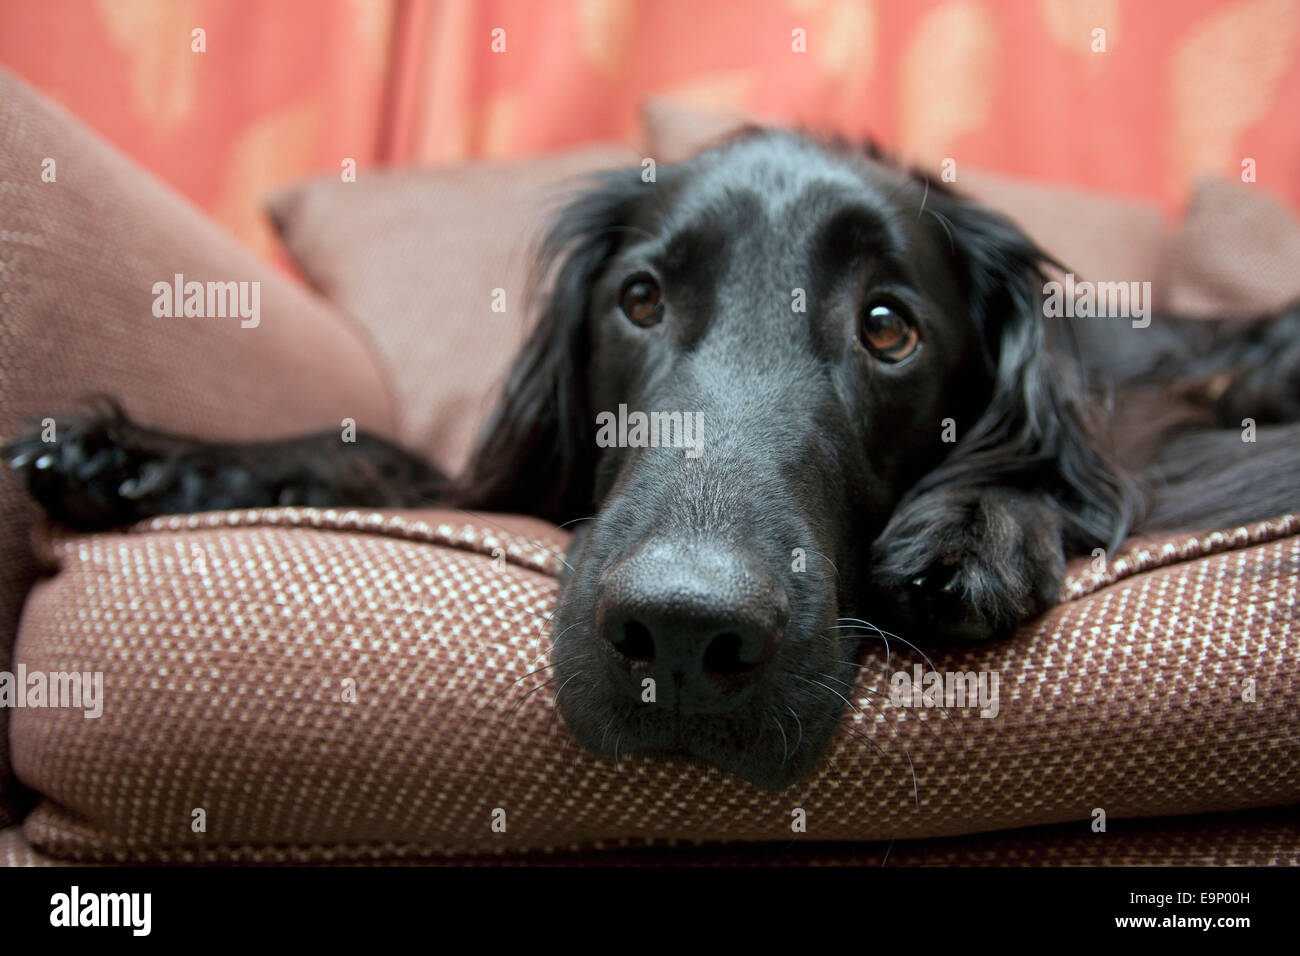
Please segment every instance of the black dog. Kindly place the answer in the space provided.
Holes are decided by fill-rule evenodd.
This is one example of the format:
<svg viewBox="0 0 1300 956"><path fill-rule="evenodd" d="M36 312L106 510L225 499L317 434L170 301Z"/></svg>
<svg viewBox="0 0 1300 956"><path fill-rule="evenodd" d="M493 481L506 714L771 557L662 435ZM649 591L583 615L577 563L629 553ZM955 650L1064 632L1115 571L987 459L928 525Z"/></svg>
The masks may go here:
<svg viewBox="0 0 1300 956"><path fill-rule="evenodd" d="M598 754L651 753L706 760L764 787L785 787L814 768L836 728L864 619L918 641L999 637L1057 600L1066 555L1117 545L1133 528L1214 527L1299 508L1300 428L1263 426L1300 420L1300 310L1255 323L1157 321L1141 329L1123 317L1059 320L1043 314L1046 257L1010 222L866 151L786 133L750 131L644 183L639 170L610 175L566 210L542 249L551 291L469 470L453 483L403 450L374 438L343 446L335 433L279 443L222 447L149 431L112 412L64 420L54 447L32 435L7 449L30 491L56 519L92 528L164 513L285 504L372 506L430 503L534 514L562 524L581 519L553 629L562 712L577 740ZM598 442L597 416L619 410L659 414L665 441ZM1241 441L1244 418L1260 426L1254 444Z"/></svg>

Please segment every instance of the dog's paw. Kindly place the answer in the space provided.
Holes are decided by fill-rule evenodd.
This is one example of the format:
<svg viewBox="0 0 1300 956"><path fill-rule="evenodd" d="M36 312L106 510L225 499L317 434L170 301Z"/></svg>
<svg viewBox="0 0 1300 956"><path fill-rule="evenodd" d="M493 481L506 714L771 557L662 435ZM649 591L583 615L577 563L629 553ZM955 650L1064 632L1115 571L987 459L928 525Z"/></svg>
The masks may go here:
<svg viewBox="0 0 1300 956"><path fill-rule="evenodd" d="M150 454L135 441L134 428L116 407L105 406L79 413L44 419L40 428L16 438L2 449L3 460L13 469L29 494L55 519L75 527L105 527L137 520L140 502L149 494L150 486L159 482L167 465Z"/></svg>
<svg viewBox="0 0 1300 956"><path fill-rule="evenodd" d="M994 488L963 492L946 491L916 500L898 512L874 545L873 578L894 610L898 625L928 639L984 640L1007 635L1019 623L1049 608L1057 600L1064 578L1064 558L1059 517L1046 502L1015 490Z"/></svg>

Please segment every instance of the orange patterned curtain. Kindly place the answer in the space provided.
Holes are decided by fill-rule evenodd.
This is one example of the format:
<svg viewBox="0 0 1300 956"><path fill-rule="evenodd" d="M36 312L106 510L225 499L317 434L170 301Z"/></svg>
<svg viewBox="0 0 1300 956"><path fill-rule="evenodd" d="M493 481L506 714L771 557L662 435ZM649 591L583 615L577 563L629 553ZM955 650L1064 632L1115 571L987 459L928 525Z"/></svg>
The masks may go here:
<svg viewBox="0 0 1300 956"><path fill-rule="evenodd" d="M274 187L307 175L336 172L345 156L369 166L378 156L395 4L392 0L48 0L0 0L0 63L61 104L127 154L189 197L228 229L266 255L277 247L261 209L261 198ZM196 50L195 30L202 30L202 52Z"/></svg>
<svg viewBox="0 0 1300 956"><path fill-rule="evenodd" d="M639 105L647 95L666 94L709 109L754 111L780 120L875 137L910 157L932 163L949 156L984 168L1156 198L1175 208L1198 175L1240 176L1244 159L1253 159L1259 182L1300 207L1300 1L1289 0L601 0L403 0L398 80L400 110L388 144L395 159L440 162L531 153L593 139L637 140Z"/></svg>
<svg viewBox="0 0 1300 956"><path fill-rule="evenodd" d="M0 61L54 98L264 253L275 247L261 212L261 197L277 185L309 175L336 174L342 162L435 163L530 154L597 139L640 142L638 106L650 95L667 95L712 110L747 110L785 121L870 136L916 159L933 163L947 157L988 169L1152 197L1176 209L1198 175L1239 176L1243 160L1253 160L1259 184L1300 207L1300 0L272 0L0 0ZM205 49L192 49L195 29L204 30Z"/></svg>

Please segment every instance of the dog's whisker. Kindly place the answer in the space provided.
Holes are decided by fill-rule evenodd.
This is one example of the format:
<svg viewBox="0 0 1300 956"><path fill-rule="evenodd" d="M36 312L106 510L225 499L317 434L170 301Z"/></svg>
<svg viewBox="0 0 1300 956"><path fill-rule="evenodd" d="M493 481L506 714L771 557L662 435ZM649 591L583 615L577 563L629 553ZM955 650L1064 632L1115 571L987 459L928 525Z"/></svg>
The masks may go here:
<svg viewBox="0 0 1300 956"><path fill-rule="evenodd" d="M950 252L955 254L955 243L951 227L951 221L943 214L935 210L928 210L924 210L936 218L940 223L946 234L950 244Z"/></svg>
<svg viewBox="0 0 1300 956"><path fill-rule="evenodd" d="M821 687L833 694L856 712L861 713L861 711L847 698L832 688L818 681L807 678L802 675L794 674L796 678Z"/></svg>
<svg viewBox="0 0 1300 956"><path fill-rule="evenodd" d="M886 708L867 698L865 702L875 710L881 717L898 740L900 745L908 756L909 766L912 765L911 757L902 736L894 725L894 721L890 720L885 712ZM914 787L915 785L915 772L913 768ZM925 726L924 722L920 720L921 726Z"/></svg>
<svg viewBox="0 0 1300 956"><path fill-rule="evenodd" d="M816 555L826 561L831 566L835 573L837 580L841 577L837 567L833 561L823 554L811 549L805 549L808 553Z"/></svg>
<svg viewBox="0 0 1300 956"><path fill-rule="evenodd" d="M582 655L576 654L563 661L558 659L536 667L531 667L536 662L548 656L555 649L551 647L545 650L529 663L531 669L506 685L492 692L487 699L476 709L476 713L491 703L502 694L506 693L528 677L550 668L567 664L577 659ZM569 629L583 622L576 622L564 630L559 636L563 636Z"/></svg>
<svg viewBox="0 0 1300 956"><path fill-rule="evenodd" d="M565 688L572 680L580 675L582 671L577 671L566 680L564 682L557 691L552 704L553 711L557 710L560 696Z"/></svg>
<svg viewBox="0 0 1300 956"><path fill-rule="evenodd" d="M568 764L568 772L565 776L565 790L566 796L571 802L573 799L573 792L572 783L578 763L585 751L583 747L576 747L573 759ZM571 732L564 734L565 740L560 756L562 761L576 742L574 734ZM592 681L586 680L587 685L592 687ZM559 696L557 692L557 701Z"/></svg>
<svg viewBox="0 0 1300 956"><path fill-rule="evenodd" d="M587 622L585 618L570 624L557 634L551 635L543 635L543 637L549 641L550 646L543 651L539 658L555 651L556 647L556 642L571 630ZM549 621L553 623L553 618L548 618Z"/></svg>
<svg viewBox="0 0 1300 956"><path fill-rule="evenodd" d="M519 697L512 707L499 714L495 722L496 730L493 744L494 748L499 745L502 735L527 700L539 691L561 679L564 675L555 675L529 689Z"/></svg>
<svg viewBox="0 0 1300 956"><path fill-rule="evenodd" d="M895 727L893 727L892 722L886 721L897 739L907 759L912 774L914 794L916 794L916 801L917 807L919 810L919 788L917 782L914 765L909 751L905 743ZM809 683L815 684L829 691L849 706L852 710L861 715L865 716L862 711L844 696L827 685L800 675L795 674L797 678L804 680ZM842 726L851 733L853 733L852 729L846 726L841 721ZM868 699L864 701L875 708L874 703ZM879 747L876 747L877 750L883 754ZM874 742L868 741L874 746Z"/></svg>
<svg viewBox="0 0 1300 956"><path fill-rule="evenodd" d="M842 618L843 621L855 622L866 626L883 638L886 636L894 638L917 653L924 660L932 672L938 670L931 658L916 645L904 638L892 632L884 631L869 622L859 619Z"/></svg>
<svg viewBox="0 0 1300 956"><path fill-rule="evenodd" d="M475 710L475 716L492 704L503 695L516 688L523 681L532 676L554 667L569 663L570 660L576 659L576 656L565 661L552 661L531 669L519 677L492 691L488 696ZM546 656L548 652L543 652L533 662Z"/></svg>
<svg viewBox="0 0 1300 956"><path fill-rule="evenodd" d="M889 634L876 627L868 622L863 621L859 621L855 624L836 623L838 624L827 629L828 631L833 630L860 630L859 624L863 625L875 631L876 633L884 642L887 654L886 667L892 662L892 649L888 639ZM857 619L839 618L837 622L852 622L857 621Z"/></svg>
<svg viewBox="0 0 1300 956"><path fill-rule="evenodd" d="M576 654L564 661L556 660L534 668L512 681L504 687L492 693L487 701L480 706L480 710L498 696L521 682L528 677L554 666L566 664L577 659L580 655ZM530 667L549 655L554 651L554 641L561 637L571 629L585 622L577 621L567 627L551 640L552 645L528 663Z"/></svg>
<svg viewBox="0 0 1300 956"><path fill-rule="evenodd" d="M861 692L867 694L874 694L884 699L886 704L892 705L887 709L902 710L893 705L892 699L884 692L871 688L865 688L824 673L819 673L818 676L838 683L855 692ZM869 698L863 698L864 702L873 707L883 714L885 708L877 704ZM919 721L922 727L926 727L925 721ZM936 735L936 739L943 740ZM927 728L933 733L932 729Z"/></svg>
<svg viewBox="0 0 1300 956"><path fill-rule="evenodd" d="M855 684L841 679L825 673L819 673L818 676L835 682L853 691L862 690L867 690L866 688L860 688Z"/></svg>
<svg viewBox="0 0 1300 956"><path fill-rule="evenodd" d="M882 629L872 623L860 618L838 618L836 627L830 629L850 629L839 625L862 625L872 630L884 641L887 653L887 666L892 658L892 650L887 637L893 637L901 641L901 637L891 632Z"/></svg>
<svg viewBox="0 0 1300 956"><path fill-rule="evenodd" d="M878 633L894 637L900 637L892 631L883 630L878 625L861 618L841 617L836 619L837 624L857 624L869 628Z"/></svg>
<svg viewBox="0 0 1300 956"><path fill-rule="evenodd" d="M820 673L819 676L840 684L852 691L867 694L874 694L884 699L886 705L890 705L887 709L900 709L893 705L890 697L883 692L870 688L861 687L855 684L847 682L828 674ZM877 704L868 697L862 700L883 714L886 708ZM918 721L922 727L932 734L942 743L943 741L932 728L928 727L924 721Z"/></svg>
<svg viewBox="0 0 1300 956"><path fill-rule="evenodd" d="M846 660L836 660L835 662L854 667L859 670L871 670L887 676L891 676L897 673L890 668L888 664L882 666ZM937 709L954 727L964 750L968 746L961 727L961 723L954 718L945 705L940 704ZM909 677L910 685L914 690L919 687L914 678ZM880 691L870 691L884 696ZM858 688L864 690L868 688Z"/></svg>
<svg viewBox="0 0 1300 956"><path fill-rule="evenodd" d="M919 796L919 787L915 770L910 754L905 745L901 745L909 766L912 778L914 803L916 810L920 811ZM881 756L886 757L882 750L866 736L850 727L843 726L844 730L852 736L856 737L870 744Z"/></svg>
<svg viewBox="0 0 1300 956"><path fill-rule="evenodd" d="M554 697L552 703L551 713L548 718L547 725L544 735L544 739L549 740L552 729L556 726L556 719L559 712L559 701L561 695L570 682L581 675L582 671L578 671L573 674L561 684Z"/></svg>
<svg viewBox="0 0 1300 956"><path fill-rule="evenodd" d="M497 741L509 722L532 695L565 677L561 674L557 674L542 682L525 692L512 707L498 719ZM558 710L559 698L565 687L575 678L586 673L580 668L565 679L553 699L551 712L544 734L544 739L549 740ZM576 654L562 661L557 661L538 669L534 673L559 665L568 665L586 658L586 655Z"/></svg>
<svg viewBox="0 0 1300 956"><path fill-rule="evenodd" d="M550 685L563 678L564 675L556 675L530 689L525 693L521 697L511 709L507 715L513 715L525 703L527 699L540 690Z"/></svg>
<svg viewBox="0 0 1300 956"><path fill-rule="evenodd" d="M778 715L773 711L771 715L781 735L783 743L783 749L782 766L789 760L788 738L780 722Z"/></svg>
<svg viewBox="0 0 1300 956"><path fill-rule="evenodd" d="M786 708L787 710L795 720L798 734L792 753L797 751L803 740L803 731L802 722L795 710L787 705Z"/></svg>
<svg viewBox="0 0 1300 956"><path fill-rule="evenodd" d="M486 707L503 694L508 692L524 680L531 676L556 666L557 662L551 662L532 669L504 686L494 690L484 702L476 709L476 713Z"/></svg>

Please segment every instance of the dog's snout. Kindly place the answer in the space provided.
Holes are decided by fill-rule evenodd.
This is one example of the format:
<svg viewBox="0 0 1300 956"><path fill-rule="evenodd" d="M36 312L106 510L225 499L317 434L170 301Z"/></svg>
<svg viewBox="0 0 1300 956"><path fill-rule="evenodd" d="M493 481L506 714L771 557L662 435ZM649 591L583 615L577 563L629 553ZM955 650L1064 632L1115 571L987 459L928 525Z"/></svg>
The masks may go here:
<svg viewBox="0 0 1300 956"><path fill-rule="evenodd" d="M646 676L655 679L654 701L690 712L721 712L736 706L760 677L775 651L789 617L789 598L776 580L761 570L751 556L736 550L659 542L643 547L614 567L603 579L597 609L600 636L620 666L634 678L630 689L643 695Z"/></svg>

